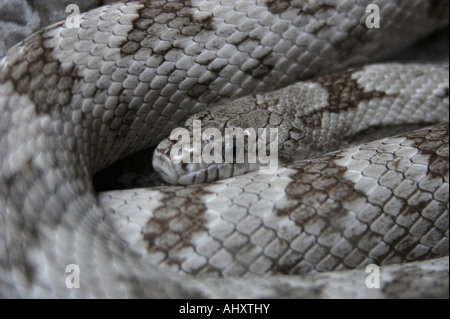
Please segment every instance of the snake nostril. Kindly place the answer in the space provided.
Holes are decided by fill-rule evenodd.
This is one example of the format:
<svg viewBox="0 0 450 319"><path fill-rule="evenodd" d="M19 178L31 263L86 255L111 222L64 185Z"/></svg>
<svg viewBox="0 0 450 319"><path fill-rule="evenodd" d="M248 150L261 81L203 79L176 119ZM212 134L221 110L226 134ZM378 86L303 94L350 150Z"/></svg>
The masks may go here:
<svg viewBox="0 0 450 319"><path fill-rule="evenodd" d="M158 154L166 155L169 154L169 149L165 148L157 148L156 151L157 155Z"/></svg>

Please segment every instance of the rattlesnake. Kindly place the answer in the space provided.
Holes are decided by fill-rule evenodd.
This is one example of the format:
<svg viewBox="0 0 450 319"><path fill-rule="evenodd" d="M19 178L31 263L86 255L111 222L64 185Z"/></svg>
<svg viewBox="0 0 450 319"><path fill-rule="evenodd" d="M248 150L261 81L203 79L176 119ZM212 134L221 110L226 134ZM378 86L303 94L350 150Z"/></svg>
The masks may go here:
<svg viewBox="0 0 450 319"><path fill-rule="evenodd" d="M269 175L251 173L211 184L141 189L95 194L91 180L94 173L122 157L154 144L189 116L211 105L223 104L251 93L256 94L285 86L300 79L340 70L384 56L449 23L447 1L373 2L379 7L384 27L378 29L365 26L367 1L189 1L126 1L93 10L82 16L81 28L67 28L62 22L35 34L11 50L0 62L0 208L0 296L7 297L310 297L349 295L366 296L405 296L388 285L403 276L428 274L433 284L441 280L449 258L397 268L386 266L383 291L366 289L363 270L339 272L344 269L448 255L448 124L442 124L397 137L295 163ZM413 85L420 98L411 104L427 107L412 119L426 124L448 116L448 66L439 65L437 69L447 68L447 79L430 76ZM385 94L367 94L351 76L356 70L337 73L352 83L361 96L354 103L394 94L395 88L375 88ZM66 284L66 266L75 264L80 269L80 288L69 289ZM446 290L438 285L428 296L442 296ZM360 178L368 163L378 166ZM381 75L392 67L386 64L378 68ZM378 186L378 196L372 197L370 190ZM427 111L436 102L440 111ZM341 281L346 280L347 288L338 290ZM335 273L313 274L333 269ZM415 72L417 79L427 72ZM413 275L422 266L423 274Z"/></svg>

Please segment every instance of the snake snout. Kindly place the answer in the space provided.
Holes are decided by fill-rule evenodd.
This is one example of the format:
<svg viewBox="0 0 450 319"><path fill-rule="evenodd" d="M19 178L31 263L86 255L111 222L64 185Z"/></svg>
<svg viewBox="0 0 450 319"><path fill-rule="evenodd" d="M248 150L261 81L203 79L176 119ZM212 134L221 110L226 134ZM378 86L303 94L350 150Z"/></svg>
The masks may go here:
<svg viewBox="0 0 450 319"><path fill-rule="evenodd" d="M154 152L152 160L152 164L154 169L165 182L172 184L177 184L179 177L172 161L170 157L170 152L172 143L169 139L165 139L158 145Z"/></svg>
<svg viewBox="0 0 450 319"><path fill-rule="evenodd" d="M184 185L197 184L214 181L218 179L218 168L214 165L208 164L203 162L199 163L192 163L191 158L193 151L194 150L188 147L180 153L178 152L172 152L172 147L174 146L174 142L169 139L164 139L157 147L154 152L152 162L154 170L158 173L163 180L171 184L177 184Z"/></svg>

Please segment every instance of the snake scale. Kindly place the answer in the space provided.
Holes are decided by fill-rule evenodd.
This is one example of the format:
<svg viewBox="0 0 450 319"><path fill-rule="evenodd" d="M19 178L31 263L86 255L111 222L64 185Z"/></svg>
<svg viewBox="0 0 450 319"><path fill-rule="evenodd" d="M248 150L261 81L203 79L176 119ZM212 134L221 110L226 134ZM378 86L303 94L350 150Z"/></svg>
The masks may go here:
<svg viewBox="0 0 450 319"><path fill-rule="evenodd" d="M280 166L275 174L250 173L206 184L95 193L91 180L94 173L123 157L157 143L190 116L212 105L224 105L223 109L240 109L243 123L254 110L292 127L284 139L292 142L282 150L286 156L305 142L334 143L327 133L337 127L338 136L348 134L357 126L371 125L430 124L448 119L448 64L402 65L381 64L341 71L347 67L379 59L448 24L448 1L351 1L193 0L189 1L124 1L90 11L82 16L80 28L67 28L63 22L46 28L9 50L0 63L0 297L409 297L420 287L420 297L448 297L448 254L448 122ZM366 289L364 266L373 263L383 266L382 289ZM369 2L379 6L383 28L368 28L365 24ZM66 286L66 266L76 264L80 271L80 287L72 290ZM305 104L304 114L294 114L295 120L282 120L292 102ZM302 93L289 94L289 87L273 93L263 94L307 78L296 86ZM240 106L233 101L251 93L250 102Z"/></svg>

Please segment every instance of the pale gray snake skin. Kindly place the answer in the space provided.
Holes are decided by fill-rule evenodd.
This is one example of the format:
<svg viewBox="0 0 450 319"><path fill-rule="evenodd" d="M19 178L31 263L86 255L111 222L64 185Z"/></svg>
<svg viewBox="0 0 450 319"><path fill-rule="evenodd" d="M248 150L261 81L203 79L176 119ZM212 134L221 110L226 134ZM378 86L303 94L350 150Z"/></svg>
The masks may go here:
<svg viewBox="0 0 450 319"><path fill-rule="evenodd" d="M355 125L402 124L429 124L448 120L448 64L374 65L321 77L317 76L376 59L404 47L448 23L448 1L371 1L380 7L384 29L370 29L365 26L367 1L221 1L126 1L90 11L82 19L81 28L66 28L62 22L37 33L9 51L0 62L0 297L375 297L448 297L448 250L448 122L280 167L275 175L250 173L209 184L141 189L95 194L91 180L94 173L122 157L159 142L187 117L212 105L223 104L249 94L259 101L255 104L284 115L283 104L273 103L272 96L287 100L296 94L262 94L314 75L299 87L312 86L304 101L309 114L298 115L294 127L302 127L306 141L342 122L339 132L356 132ZM364 266L371 263L383 265L382 289L366 289ZM78 290L65 287L66 268L71 263L80 267L81 286ZM300 132L295 133L291 143L299 143ZM342 91L334 84L345 78ZM381 101L371 114L372 106Z"/></svg>

